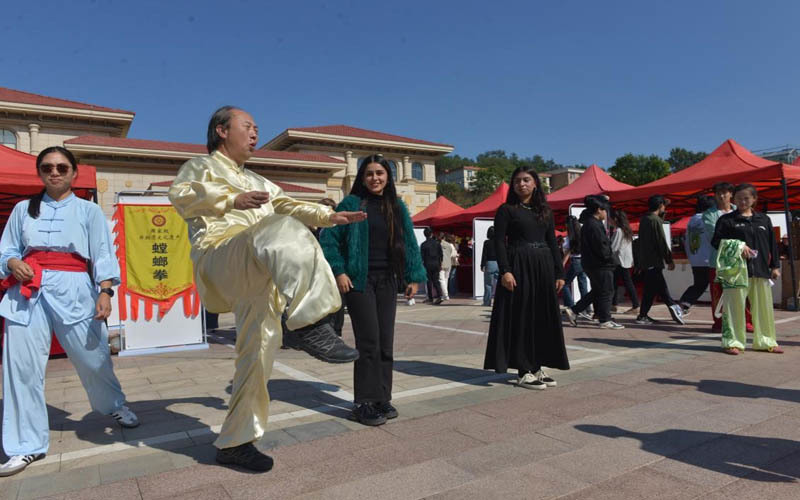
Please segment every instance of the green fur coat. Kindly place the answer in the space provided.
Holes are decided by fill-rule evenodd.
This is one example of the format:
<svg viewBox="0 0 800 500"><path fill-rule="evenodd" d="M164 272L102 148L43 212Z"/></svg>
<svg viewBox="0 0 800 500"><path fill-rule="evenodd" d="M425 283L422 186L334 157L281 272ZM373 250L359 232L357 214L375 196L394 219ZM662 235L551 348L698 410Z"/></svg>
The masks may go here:
<svg viewBox="0 0 800 500"><path fill-rule="evenodd" d="M353 284L354 289L358 291L364 291L367 281L369 250L369 230L368 221L322 229L320 237L320 243L325 256L331 267L334 275L347 274ZM413 229L413 225L406 206L402 201L398 200L402 219L405 244L405 267L403 279L407 283L422 283L426 281L426 273L421 261L420 250ZM336 211L359 211L362 199L354 195L348 195L337 206Z"/></svg>

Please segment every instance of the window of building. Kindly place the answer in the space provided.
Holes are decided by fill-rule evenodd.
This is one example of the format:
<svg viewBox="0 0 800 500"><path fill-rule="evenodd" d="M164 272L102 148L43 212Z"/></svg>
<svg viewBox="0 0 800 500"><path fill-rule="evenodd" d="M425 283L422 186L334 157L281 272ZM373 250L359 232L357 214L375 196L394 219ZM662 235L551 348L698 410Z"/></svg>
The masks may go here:
<svg viewBox="0 0 800 500"><path fill-rule="evenodd" d="M6 129L0 129L0 144L13 149L17 149L17 140L16 135L13 131Z"/></svg>
<svg viewBox="0 0 800 500"><path fill-rule="evenodd" d="M422 164L418 162L414 162L412 165L412 178L416 180L423 180L423 172L424 172Z"/></svg>

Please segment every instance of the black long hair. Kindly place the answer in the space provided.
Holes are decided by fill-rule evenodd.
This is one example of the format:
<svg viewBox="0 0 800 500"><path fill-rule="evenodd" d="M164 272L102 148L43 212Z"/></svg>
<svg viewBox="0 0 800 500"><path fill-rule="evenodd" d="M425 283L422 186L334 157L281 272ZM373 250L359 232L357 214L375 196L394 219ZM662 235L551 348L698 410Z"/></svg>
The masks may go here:
<svg viewBox="0 0 800 500"><path fill-rule="evenodd" d="M362 209L367 198L371 194L365 185L364 181L367 165L377 163L383 167L387 174L387 182L382 195L381 211L387 226L389 234L390 266L399 280L403 279L405 267L405 240L403 226L402 214L397 197L396 188L389 163L381 154L374 154L364 158L359 168L351 190L350 194L359 197L362 201Z"/></svg>
<svg viewBox="0 0 800 500"><path fill-rule="evenodd" d="M573 254L581 254L581 241L580 230L581 232L580 224L577 217L571 215L566 218L566 224L567 234L569 241L570 252Z"/></svg>
<svg viewBox="0 0 800 500"><path fill-rule="evenodd" d="M617 228L617 230L621 230L624 238L628 241L633 241L633 231L630 225L625 211L621 210L614 210L613 214L613 218L614 224Z"/></svg>
<svg viewBox="0 0 800 500"><path fill-rule="evenodd" d="M36 163L37 174L39 173L39 169L44 157L52 153L59 153L66 157L72 166L73 171L77 172L77 162L73 154L65 148L60 146L51 146L41 151L37 156ZM28 207L28 213L30 217L36 219L39 215L41 202L46 191L44 188L41 192L35 195L30 199Z"/></svg>
<svg viewBox="0 0 800 500"><path fill-rule="evenodd" d="M542 189L540 177L533 167L528 165L523 165L515 169L512 173L510 179L510 188L507 195L506 203L510 205L517 205L521 203L519 198L514 189L514 180L519 174L526 173L532 176L535 182L536 188L532 194L531 203L531 208L534 215L538 220L543 221L549 220L552 216L552 212L546 200L546 195Z"/></svg>

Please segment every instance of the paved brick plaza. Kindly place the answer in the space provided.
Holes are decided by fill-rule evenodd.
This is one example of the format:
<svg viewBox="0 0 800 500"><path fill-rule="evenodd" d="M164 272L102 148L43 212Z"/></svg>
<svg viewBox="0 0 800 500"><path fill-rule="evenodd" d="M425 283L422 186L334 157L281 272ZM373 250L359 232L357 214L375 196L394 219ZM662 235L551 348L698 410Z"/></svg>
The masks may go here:
<svg viewBox="0 0 800 500"><path fill-rule="evenodd" d="M212 442L223 421L233 369L232 329L217 332L208 351L113 359L130 404L143 422L139 428L122 430L109 418L89 412L88 400L68 360L51 360L46 380L52 433L49 456L17 476L0 480L0 499L56 498L99 499L343 498L633 498L776 499L800 496L800 314L776 311L778 338L786 350L784 356L752 352L736 357L720 353L718 335L711 335L708 307L695 307L684 328L667 321L657 327L636 327L632 317L616 315L627 328L619 331L602 330L590 324L565 329L573 370L553 373L560 387L530 392L507 383L512 377L481 370L489 310L462 298L439 306L398 306L394 402L402 416L379 428L366 428L345 419L352 392L352 366L326 365L295 351L280 351L270 388L273 400L270 431L258 445L276 459L275 470L261 475L215 466ZM666 308L657 305L652 315L667 320ZM345 336L352 342L348 323Z"/></svg>

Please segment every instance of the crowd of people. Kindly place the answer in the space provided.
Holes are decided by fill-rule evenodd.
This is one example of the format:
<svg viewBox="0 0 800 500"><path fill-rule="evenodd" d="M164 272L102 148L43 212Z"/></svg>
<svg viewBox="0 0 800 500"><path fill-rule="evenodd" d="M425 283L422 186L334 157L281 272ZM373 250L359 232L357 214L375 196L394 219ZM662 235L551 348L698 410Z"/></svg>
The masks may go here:
<svg viewBox="0 0 800 500"><path fill-rule="evenodd" d="M215 444L217 462L263 472L272 469L273 460L253 445L265 432L269 415L269 381L277 348L283 343L329 363L353 363L354 399L350 418L367 426L381 425L400 414L392 402L394 330L398 292L411 304L421 284L426 284L428 302L439 305L455 293L455 271L472 242L425 229L426 241L419 247L408 210L397 194L389 162L379 154L369 155L359 167L350 192L341 202L314 203L294 200L273 183L243 167L257 146L258 129L250 113L227 105L214 112L208 125L207 154L185 162L169 191L169 200L188 224L195 281L205 308L214 313L233 312L236 325L236 361L229 409ZM676 265L662 225L669 200L653 195L635 238L625 212L614 209L605 195L588 195L582 215L566 219L567 234L560 243L538 173L531 167L519 167L512 173L506 202L499 207L482 249L480 268L484 274L483 304L492 308L483 368L502 373L516 369L519 387L540 390L558 386L545 368L569 370L561 312L574 327L581 319L607 329L625 328L611 315L618 312L617 279L625 286L638 325L653 325L649 312L657 296L666 305L673 320L679 324L711 282L713 313L725 353L736 355L745 349L745 332L752 323L754 350L782 353L776 341L769 280L779 278L778 248L768 216L755 211L757 192L751 184L714 186L714 201L701 199L689 226L686 243L695 281L677 301L672 298L663 273ZM77 198L70 189L78 167L70 151L54 146L41 151L35 165L45 187L39 195L16 205L0 239L0 272L6 292L0 304L0 313L5 319L3 359L3 447L10 460L0 466L0 477L18 473L48 452L49 428L44 392L44 373L52 330L74 364L94 410L109 415L125 428L140 425L137 416L128 408L110 358L106 325L120 272L104 217L97 205ZM355 349L341 340L345 304L355 338ZM644 284L641 303L631 275L636 268ZM575 279L582 297L575 303L570 285Z"/></svg>

